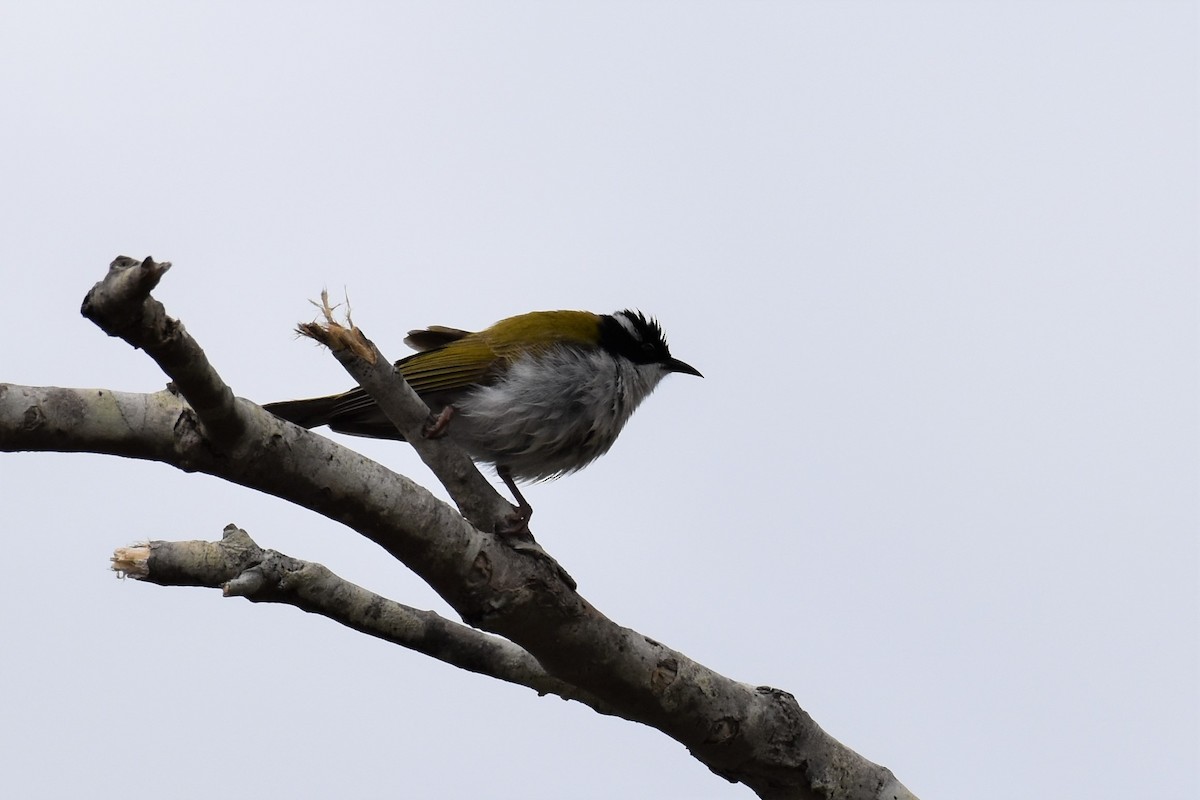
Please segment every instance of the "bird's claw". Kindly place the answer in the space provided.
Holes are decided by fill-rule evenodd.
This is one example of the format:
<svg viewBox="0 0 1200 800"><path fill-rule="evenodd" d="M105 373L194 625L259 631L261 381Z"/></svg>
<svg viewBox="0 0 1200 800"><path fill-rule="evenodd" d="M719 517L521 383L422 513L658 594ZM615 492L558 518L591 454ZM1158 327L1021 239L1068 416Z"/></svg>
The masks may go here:
<svg viewBox="0 0 1200 800"><path fill-rule="evenodd" d="M532 540L532 534L529 527L529 522L532 515L532 508L526 504L521 506L514 506L512 513L508 515L497 525L495 530L496 534L504 538L511 539L515 538Z"/></svg>
<svg viewBox="0 0 1200 800"><path fill-rule="evenodd" d="M427 439L436 439L444 436L448 428L450 421L455 413L455 409L453 405L446 405L436 416L430 415L430 417L425 423L422 430L422 436Z"/></svg>

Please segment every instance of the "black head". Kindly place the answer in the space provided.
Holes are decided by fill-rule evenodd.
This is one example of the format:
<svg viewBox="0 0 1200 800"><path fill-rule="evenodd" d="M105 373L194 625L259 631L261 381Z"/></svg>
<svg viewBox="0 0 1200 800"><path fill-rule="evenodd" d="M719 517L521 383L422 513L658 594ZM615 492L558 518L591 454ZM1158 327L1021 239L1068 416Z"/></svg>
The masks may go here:
<svg viewBox="0 0 1200 800"><path fill-rule="evenodd" d="M638 311L622 310L610 315L602 315L600 325L600 345L610 352L624 357L638 364L658 364L668 371L690 374L703 377L699 371L687 364L671 356L664 334L657 321Z"/></svg>

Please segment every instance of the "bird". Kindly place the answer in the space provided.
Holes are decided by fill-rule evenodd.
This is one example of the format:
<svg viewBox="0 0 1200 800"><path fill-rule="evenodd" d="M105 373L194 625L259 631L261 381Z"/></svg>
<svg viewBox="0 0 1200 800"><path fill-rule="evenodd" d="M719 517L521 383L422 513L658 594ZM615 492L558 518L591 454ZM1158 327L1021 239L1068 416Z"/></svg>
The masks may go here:
<svg viewBox="0 0 1200 800"><path fill-rule="evenodd" d="M517 501L516 527L526 530L533 510L516 484L549 480L578 471L609 451L635 410L668 374L677 373L703 377L696 368L672 356L660 323L638 311L625 309L607 315L575 310L537 311L509 317L477 332L441 326L409 331L404 343L417 352L395 363L395 367L429 407L436 421L425 430L427 435L444 435L461 445L476 462L491 465ZM264 409L305 429L327 425L332 431L373 438L401 440L405 439L362 388L355 388L337 395L266 404Z"/></svg>

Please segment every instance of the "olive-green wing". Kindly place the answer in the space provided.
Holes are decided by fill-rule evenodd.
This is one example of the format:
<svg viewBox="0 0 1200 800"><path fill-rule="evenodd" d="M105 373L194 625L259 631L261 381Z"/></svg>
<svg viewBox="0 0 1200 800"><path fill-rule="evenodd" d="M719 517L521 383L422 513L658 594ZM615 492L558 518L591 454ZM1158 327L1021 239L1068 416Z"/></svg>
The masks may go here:
<svg viewBox="0 0 1200 800"><path fill-rule="evenodd" d="M509 360L524 352L534 352L565 343L587 346L598 346L600 317L593 313L582 311L545 311L528 313L502 320L477 335L486 342L499 358Z"/></svg>
<svg viewBox="0 0 1200 800"><path fill-rule="evenodd" d="M593 313L578 311L549 311L530 313L502 320L482 332L470 333L453 328L431 327L424 331L412 331L406 341L412 346L434 345L434 349L428 349L398 362L397 366L407 380L419 394L458 390L474 384L487 383L505 364L523 353L534 352L567 342L576 344L595 345L598 339L599 317Z"/></svg>
<svg viewBox="0 0 1200 800"><path fill-rule="evenodd" d="M477 334L469 334L438 348L415 354L395 364L406 380L418 394L457 390L483 381L488 372L497 363L497 353Z"/></svg>

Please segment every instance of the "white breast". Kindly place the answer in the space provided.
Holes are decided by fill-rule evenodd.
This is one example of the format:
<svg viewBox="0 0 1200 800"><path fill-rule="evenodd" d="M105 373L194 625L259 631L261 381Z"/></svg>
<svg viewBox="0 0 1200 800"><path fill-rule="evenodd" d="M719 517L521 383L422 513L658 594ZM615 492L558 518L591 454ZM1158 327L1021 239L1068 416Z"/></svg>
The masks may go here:
<svg viewBox="0 0 1200 800"><path fill-rule="evenodd" d="M457 412L448 432L478 460L507 466L515 477L522 480L545 480L580 469L609 450L634 410L649 395L667 373L657 364L639 365L604 351L561 347L537 356L526 357L515 362L501 381L477 389L455 403Z"/></svg>

